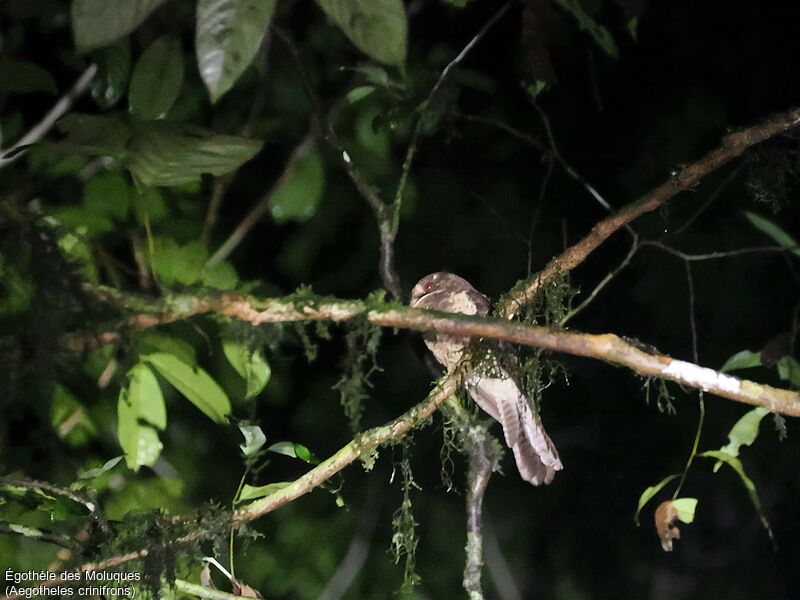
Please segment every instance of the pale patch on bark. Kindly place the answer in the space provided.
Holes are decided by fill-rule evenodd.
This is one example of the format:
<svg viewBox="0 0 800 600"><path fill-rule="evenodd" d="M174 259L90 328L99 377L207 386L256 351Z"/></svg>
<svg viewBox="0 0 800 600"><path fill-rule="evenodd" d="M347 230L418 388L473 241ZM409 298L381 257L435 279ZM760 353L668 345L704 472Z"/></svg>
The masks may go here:
<svg viewBox="0 0 800 600"><path fill-rule="evenodd" d="M679 360L672 360L663 370L663 375L673 377L691 384L695 384L706 392L712 389L721 390L733 394L739 394L741 386L741 381L735 377L720 373L712 369L703 367L687 362Z"/></svg>

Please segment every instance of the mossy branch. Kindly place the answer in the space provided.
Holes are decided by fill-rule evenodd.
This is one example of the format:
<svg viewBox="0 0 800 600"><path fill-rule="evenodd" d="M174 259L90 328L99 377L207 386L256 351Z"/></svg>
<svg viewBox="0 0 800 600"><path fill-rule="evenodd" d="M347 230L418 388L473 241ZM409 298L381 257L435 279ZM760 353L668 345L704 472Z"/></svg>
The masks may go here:
<svg viewBox="0 0 800 600"><path fill-rule="evenodd" d="M528 325L497 318L460 315L404 307L396 303L367 302L329 298L294 297L261 299L235 294L223 294L215 296L173 296L162 300L129 295L109 288L93 288L96 295L124 309L141 311L129 317L124 325L133 330L141 330L203 314L215 314L257 325L268 323L311 321L343 322L360 317L382 327L434 332L473 338L495 339L598 360L625 367L645 377L656 377L743 403L764 407L773 412L791 416L800 416L800 393L738 378L714 370L649 350L646 345L636 345L612 333L592 334ZM73 337L66 341L73 350L80 350L90 342L98 340L108 344L120 334L109 332L93 338Z"/></svg>

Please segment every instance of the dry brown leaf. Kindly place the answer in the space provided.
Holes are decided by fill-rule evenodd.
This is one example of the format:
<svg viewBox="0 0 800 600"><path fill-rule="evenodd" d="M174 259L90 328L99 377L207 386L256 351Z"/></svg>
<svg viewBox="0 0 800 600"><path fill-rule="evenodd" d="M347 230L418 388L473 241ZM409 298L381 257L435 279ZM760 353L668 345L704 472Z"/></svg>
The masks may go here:
<svg viewBox="0 0 800 600"><path fill-rule="evenodd" d="M655 526L661 542L662 549L667 552L673 551L673 539L680 539L680 532L676 524L678 517L678 513L672 501L668 500L660 504L655 511Z"/></svg>
<svg viewBox="0 0 800 600"><path fill-rule="evenodd" d="M250 586L234 578L231 579L232 586L232 590L235 595L248 598L255 598L263 600L263 596L256 590Z"/></svg>

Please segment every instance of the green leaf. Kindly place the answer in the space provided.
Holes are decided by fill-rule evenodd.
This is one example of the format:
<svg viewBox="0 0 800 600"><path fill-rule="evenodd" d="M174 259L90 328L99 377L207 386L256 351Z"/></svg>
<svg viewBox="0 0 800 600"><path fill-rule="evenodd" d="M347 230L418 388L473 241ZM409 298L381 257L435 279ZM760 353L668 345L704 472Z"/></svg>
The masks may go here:
<svg viewBox="0 0 800 600"><path fill-rule="evenodd" d="M196 24L196 52L199 71L213 103L232 87L241 74L248 66L259 49L275 9L276 0L198 0Z"/></svg>
<svg viewBox="0 0 800 600"><path fill-rule="evenodd" d="M555 0L556 3L569 13L576 19L581 30L586 31L594 40L597 45L608 55L613 58L618 58L618 49L610 32L604 27L595 21L584 9L579 0Z"/></svg>
<svg viewBox="0 0 800 600"><path fill-rule="evenodd" d="M154 120L163 118L178 96L183 80L184 71L182 51L180 41L176 36L164 35L151 43L136 63L131 77L129 93L129 109L132 115L142 120Z"/></svg>
<svg viewBox="0 0 800 600"><path fill-rule="evenodd" d="M251 500L268 496L281 490L292 484L294 482L279 482L256 487L245 484L238 498L237 502L241 502Z"/></svg>
<svg viewBox="0 0 800 600"><path fill-rule="evenodd" d="M135 338L133 345L133 349L137 354L142 355L159 352L163 352L174 355L184 362L191 365L196 364L196 354L192 345L177 337L156 331L144 331Z"/></svg>
<svg viewBox="0 0 800 600"><path fill-rule="evenodd" d="M796 388L800 388L800 365L797 360L792 357L787 355L782 357L778 362L777 366L779 376L782 380L787 381Z"/></svg>
<svg viewBox="0 0 800 600"><path fill-rule="evenodd" d="M165 219L169 213L166 203L160 191L156 188L152 187L138 186L131 195L131 206L134 214L138 222L143 225L148 222L151 224L156 223Z"/></svg>
<svg viewBox="0 0 800 600"><path fill-rule="evenodd" d="M267 448L267 451L288 456L294 458L298 458L308 463L315 464L319 462L310 450L301 444L295 443L288 441L281 442L278 442Z"/></svg>
<svg viewBox="0 0 800 600"><path fill-rule="evenodd" d="M762 407L756 407L748 412L737 421L728 434L729 443L721 447L719 451L734 457L739 457L740 446L750 446L757 438L759 431L760 421L770 412ZM713 471L717 472L722 463L718 461L715 465Z"/></svg>
<svg viewBox="0 0 800 600"><path fill-rule="evenodd" d="M288 221L305 222L315 214L323 195L325 182L325 174L321 156L316 150L311 150L304 156L297 159L293 169L271 196L269 203L270 214L277 223L284 223Z"/></svg>
<svg viewBox="0 0 800 600"><path fill-rule="evenodd" d="M71 15L73 34L76 46L82 50L86 50L106 45L127 34L133 30L154 10L165 0L72 0Z"/></svg>
<svg viewBox="0 0 800 600"><path fill-rule="evenodd" d="M246 422L239 423L239 428L245 439L245 443L240 445L243 455L247 457L254 455L266 442L266 437L262 430L259 426L253 425Z"/></svg>
<svg viewBox="0 0 800 600"><path fill-rule="evenodd" d="M201 280L204 286L210 287L221 290L226 291L235 289L238 282L238 276L233 266L226 262L221 262L209 267L205 266L201 273Z"/></svg>
<svg viewBox="0 0 800 600"><path fill-rule="evenodd" d="M95 468L80 471L78 474L78 479L82 480L95 478L100 476L114 468L123 458L123 456L118 456L105 462L102 466Z"/></svg>
<svg viewBox="0 0 800 600"><path fill-rule="evenodd" d="M743 350L730 357L721 368L721 372L726 372L736 370L761 366L761 354L747 350Z"/></svg>
<svg viewBox="0 0 800 600"><path fill-rule="evenodd" d="M153 244L152 261L152 266L155 273L162 285L172 286L175 282L186 286L197 283L201 277L201 273L208 258L208 251L202 243L198 241L191 242L183 246L179 246L172 238L156 237Z"/></svg>
<svg viewBox="0 0 800 600"><path fill-rule="evenodd" d="M106 155L121 159L126 153L126 146L131 136L131 130L119 117L111 115L94 115L75 113L71 113L58 120L57 129L65 135L66 139L51 145L54 149L65 152L89 155Z"/></svg>
<svg viewBox="0 0 800 600"><path fill-rule="evenodd" d="M167 424L167 415L162 392L155 376L147 365L138 362L129 372L128 399L138 412L138 418L161 430L165 429Z"/></svg>
<svg viewBox="0 0 800 600"><path fill-rule="evenodd" d="M693 522L695 516L696 506L699 500L695 498L678 498L672 501L672 505L676 510L678 519L683 522L689 524Z"/></svg>
<svg viewBox="0 0 800 600"><path fill-rule="evenodd" d="M362 86L359 86L352 89L346 94L346 98L347 102L351 104L355 103L368 96L375 92L376 88L371 85L366 85Z"/></svg>
<svg viewBox="0 0 800 600"><path fill-rule="evenodd" d="M235 340L223 340L222 345L225 356L236 371L246 381L246 390L245 399L253 398L263 390L269 380L271 372L268 364L260 348L252 348L246 344Z"/></svg>
<svg viewBox="0 0 800 600"><path fill-rule="evenodd" d="M796 240L790 235L773 222L761 216L745 210L745 216L755 228L770 237L781 247L791 251L795 255L800 256L800 248Z"/></svg>
<svg viewBox="0 0 800 600"><path fill-rule="evenodd" d="M641 495L639 499L637 509L634 518L636 525L639 526L639 516L644 506L660 491L669 483L680 476L679 474L673 474L666 477L657 484L646 488Z"/></svg>
<svg viewBox="0 0 800 600"><path fill-rule="evenodd" d="M246 138L216 134L209 130L187 124L152 122L138 124L135 134L128 147L129 153L127 166L137 180L146 185L172 186L198 181L202 174L223 175L234 170L251 158L260 150L263 142Z"/></svg>
<svg viewBox="0 0 800 600"><path fill-rule="evenodd" d="M142 359L150 364L171 384L199 409L215 422L222 424L226 423L231 410L231 404L226 394L208 373L200 368L189 365L173 354L159 352L142 357Z"/></svg>
<svg viewBox="0 0 800 600"><path fill-rule="evenodd" d="M92 81L90 87L92 96L100 107L106 109L115 105L124 95L127 88L131 69L131 53L129 40L125 38L112 45L97 50L92 53L92 59L98 68L97 74Z"/></svg>
<svg viewBox="0 0 800 600"><path fill-rule="evenodd" d="M124 451L126 463L131 470L138 471L141 466L152 466L158 458L163 447L154 428L146 424L141 423L139 419L140 415L137 398L131 399L128 388L122 388L120 392L117 407L118 426L117 431L120 445Z"/></svg>
<svg viewBox="0 0 800 600"><path fill-rule="evenodd" d="M91 213L100 217L112 218L118 221L123 221L127 215L133 190L126 179L117 173L109 172L102 172L89 179L85 184L83 201L86 208Z"/></svg>
<svg viewBox="0 0 800 600"><path fill-rule="evenodd" d="M402 0L315 0L333 22L337 25L356 47L377 61L392 65L403 65L406 56L408 27L406 13Z"/></svg>
<svg viewBox="0 0 800 600"><path fill-rule="evenodd" d="M770 526L763 512L755 486L751 479L746 475L741 462L738 458L723 451L706 451L697 456L712 458L727 464L736 471L743 483L747 491L759 517L772 542L774 543L774 537Z"/></svg>
<svg viewBox="0 0 800 600"><path fill-rule="evenodd" d="M6 58L0 61L0 76L3 92L23 94L39 92L54 94L58 92L57 86L53 76L46 70L33 62Z"/></svg>

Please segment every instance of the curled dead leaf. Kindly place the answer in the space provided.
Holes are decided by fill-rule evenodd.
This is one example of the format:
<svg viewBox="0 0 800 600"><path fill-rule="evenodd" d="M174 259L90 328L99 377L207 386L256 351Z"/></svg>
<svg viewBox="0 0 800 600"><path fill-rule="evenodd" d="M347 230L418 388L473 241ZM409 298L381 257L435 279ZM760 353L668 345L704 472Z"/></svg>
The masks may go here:
<svg viewBox="0 0 800 600"><path fill-rule="evenodd" d="M661 542L662 549L667 552L673 551L673 539L680 539L680 532L676 524L678 520L678 512L672 501L668 500L661 503L657 508L655 512L655 526Z"/></svg>

